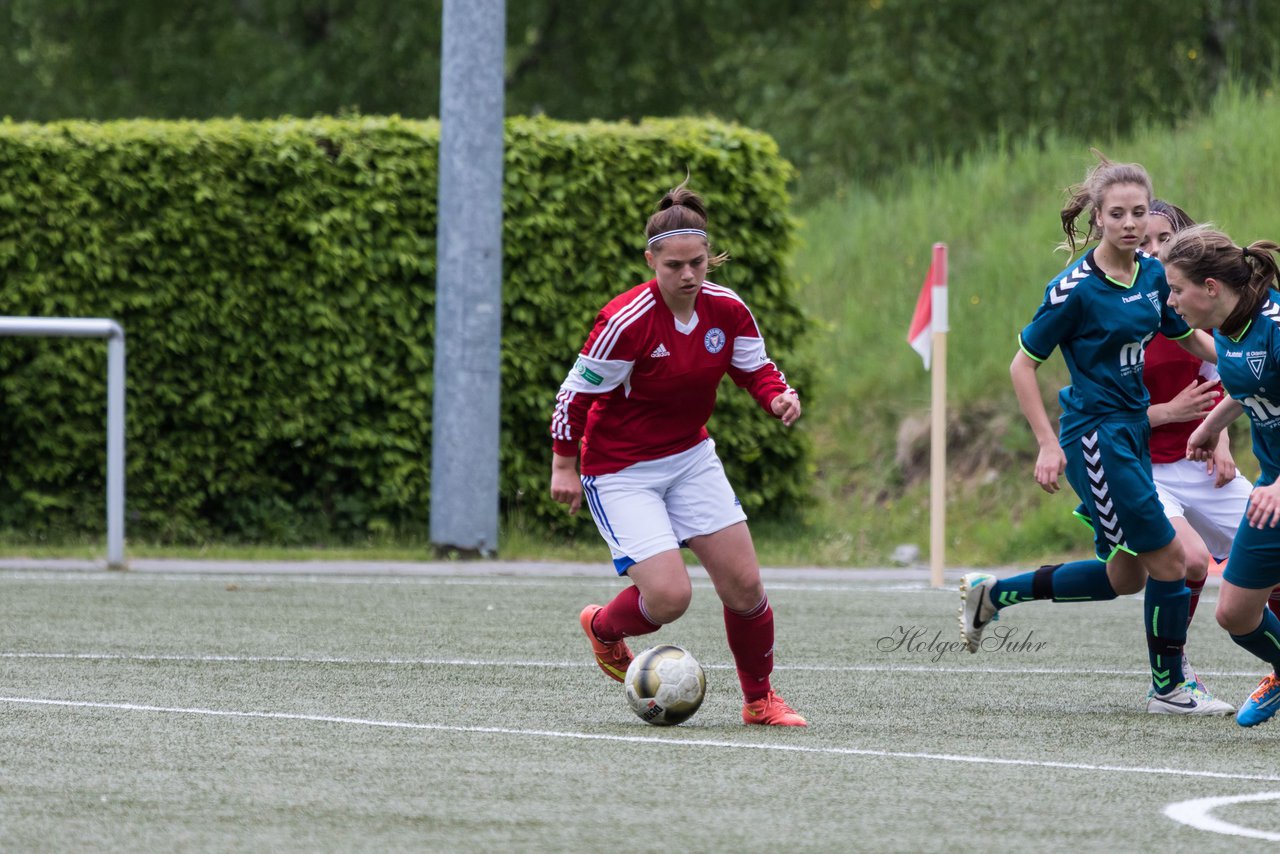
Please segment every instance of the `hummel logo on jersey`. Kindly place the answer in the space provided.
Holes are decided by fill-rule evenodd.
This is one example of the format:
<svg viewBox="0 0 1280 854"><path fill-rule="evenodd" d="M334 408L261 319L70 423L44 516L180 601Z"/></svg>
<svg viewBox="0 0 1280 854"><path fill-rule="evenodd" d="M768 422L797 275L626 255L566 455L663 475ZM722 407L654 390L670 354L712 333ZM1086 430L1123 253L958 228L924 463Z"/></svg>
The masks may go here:
<svg viewBox="0 0 1280 854"><path fill-rule="evenodd" d="M665 347L664 343L660 343L656 349L650 354L650 358L658 358L670 356L672 354Z"/></svg>

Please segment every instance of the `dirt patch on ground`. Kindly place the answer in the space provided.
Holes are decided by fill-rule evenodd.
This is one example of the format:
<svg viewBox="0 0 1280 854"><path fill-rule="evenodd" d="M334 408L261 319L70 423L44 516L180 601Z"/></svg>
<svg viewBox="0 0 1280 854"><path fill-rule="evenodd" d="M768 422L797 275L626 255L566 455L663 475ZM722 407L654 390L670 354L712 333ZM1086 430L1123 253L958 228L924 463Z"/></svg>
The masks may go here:
<svg viewBox="0 0 1280 854"><path fill-rule="evenodd" d="M975 406L962 411L948 412L946 424L946 438L948 478L988 482L995 479L1018 460L1017 448L1011 441L1011 428L1022 425L1016 421L1013 414L993 406ZM899 425L896 441L895 462L902 474L904 484L908 486L929 479L931 414L925 411L907 416Z"/></svg>

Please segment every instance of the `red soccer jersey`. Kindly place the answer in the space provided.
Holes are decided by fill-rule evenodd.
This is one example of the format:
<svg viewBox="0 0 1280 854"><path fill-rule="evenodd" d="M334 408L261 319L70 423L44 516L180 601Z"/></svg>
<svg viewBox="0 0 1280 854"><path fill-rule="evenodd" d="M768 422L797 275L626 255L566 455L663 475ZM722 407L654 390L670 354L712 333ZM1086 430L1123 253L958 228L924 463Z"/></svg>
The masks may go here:
<svg viewBox="0 0 1280 854"><path fill-rule="evenodd" d="M551 428L555 453L574 457L582 440L581 474L598 475L616 472L637 462L664 457L687 450L707 437L706 424L714 407L718 383L727 372L737 385L748 390L767 412L774 397L789 388L783 375L768 357L754 318L740 297L730 289L704 281L689 324L681 324L665 304L655 279L633 288L610 301L600 312L578 359L558 392Z"/></svg>
<svg viewBox="0 0 1280 854"><path fill-rule="evenodd" d="M1143 380L1149 392L1151 404L1165 403L1171 400L1193 381L1213 383L1222 392L1216 368L1188 353L1180 346L1161 335L1156 335L1145 349ZM1152 462L1158 464L1176 462L1185 458L1188 439L1201 420L1171 422L1152 428L1150 446Z"/></svg>

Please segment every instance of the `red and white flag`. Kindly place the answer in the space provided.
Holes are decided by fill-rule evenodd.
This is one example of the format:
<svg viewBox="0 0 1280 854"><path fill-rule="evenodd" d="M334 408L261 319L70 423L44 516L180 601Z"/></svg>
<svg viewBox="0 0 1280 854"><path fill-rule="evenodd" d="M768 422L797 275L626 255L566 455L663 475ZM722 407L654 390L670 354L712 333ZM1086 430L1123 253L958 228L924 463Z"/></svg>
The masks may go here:
<svg viewBox="0 0 1280 854"><path fill-rule="evenodd" d="M941 302L938 310L942 315L936 325L937 331L946 332L946 268L945 245L937 244L934 249L930 267L919 294L908 332L907 340L911 347L921 356L926 370L930 370L932 350L932 335L935 330L934 302L937 297Z"/></svg>

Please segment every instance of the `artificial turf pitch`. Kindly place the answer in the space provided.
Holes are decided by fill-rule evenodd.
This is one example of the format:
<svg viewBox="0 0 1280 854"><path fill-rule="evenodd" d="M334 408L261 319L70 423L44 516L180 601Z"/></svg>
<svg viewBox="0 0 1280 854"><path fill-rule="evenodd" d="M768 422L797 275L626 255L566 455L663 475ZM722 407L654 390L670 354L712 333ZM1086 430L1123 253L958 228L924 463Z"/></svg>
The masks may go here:
<svg viewBox="0 0 1280 854"><path fill-rule="evenodd" d="M1139 599L1079 605L1027 604L1006 611L988 648L973 656L958 648L957 591L910 582L770 575L767 585L777 622L775 688L811 722L807 729L745 727L717 600L708 583L698 580L690 613L632 649L663 641L685 645L707 666L708 699L689 723L671 729L646 726L628 708L620 687L594 668L576 618L584 603L605 601L621 586L603 566L599 578L476 574L425 577L0 570L0 850L543 851L983 851L1000 850L1153 851L1171 845L1199 852L1273 850L1280 839L1280 721L1245 730L1228 718L1177 718L1145 714L1146 658ZM1264 669L1215 626L1211 587L1191 628L1190 656L1210 690L1236 705L1251 691Z"/></svg>

